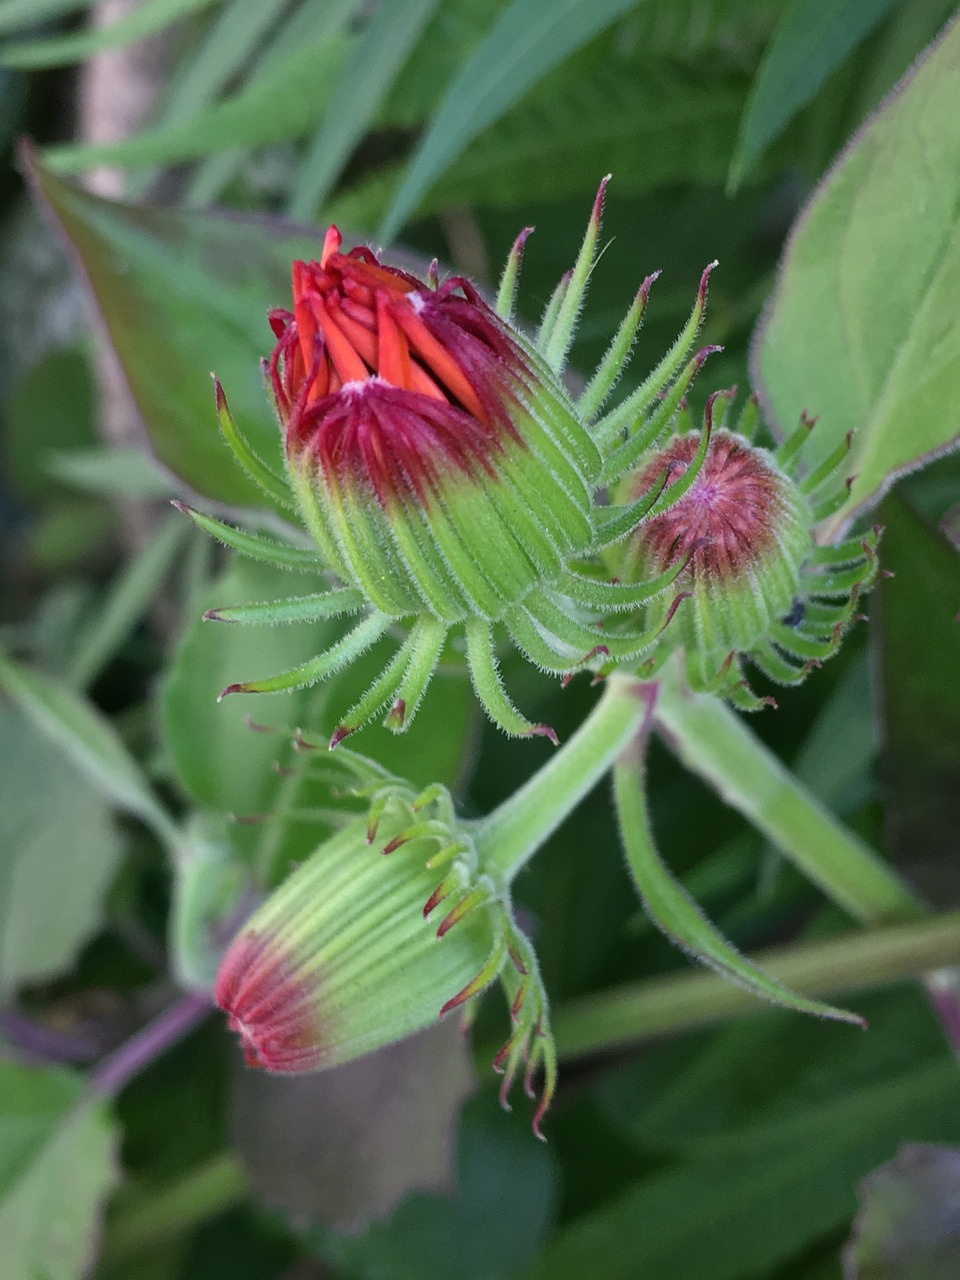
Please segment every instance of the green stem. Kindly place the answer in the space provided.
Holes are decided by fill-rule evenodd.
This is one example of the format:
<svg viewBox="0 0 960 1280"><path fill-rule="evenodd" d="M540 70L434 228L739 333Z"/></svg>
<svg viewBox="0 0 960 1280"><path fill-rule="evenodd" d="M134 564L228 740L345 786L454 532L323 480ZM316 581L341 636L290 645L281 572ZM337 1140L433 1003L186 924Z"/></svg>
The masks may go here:
<svg viewBox="0 0 960 1280"><path fill-rule="evenodd" d="M614 674L607 682L600 700L578 730L526 784L476 826L474 838L483 870L509 884L522 867L604 775L643 723L647 703L638 695L642 687L635 679Z"/></svg>
<svg viewBox="0 0 960 1280"><path fill-rule="evenodd" d="M731 806L744 815L752 825L769 837L803 874L816 883L831 900L863 924L916 919L924 914L926 907L899 875L867 844L842 825L759 740L739 715L717 698L688 691L672 670L664 670L656 712L657 725L671 749L690 770L701 777Z"/></svg>
<svg viewBox="0 0 960 1280"><path fill-rule="evenodd" d="M176 1182L111 1218L108 1222L101 1262L102 1267L117 1265L187 1231L242 1201L248 1193L247 1180L235 1157L226 1151L179 1178Z"/></svg>
<svg viewBox="0 0 960 1280"><path fill-rule="evenodd" d="M664 1034L704 1027L741 1015L768 1009L750 992L710 972L699 970L673 974L651 981L627 985L565 1003L556 1009L551 1022L559 1058L566 1059L621 1047ZM812 998L832 997L880 987L960 963L960 911L912 922L863 931L833 939L811 941L762 952L755 960L766 973L792 989Z"/></svg>

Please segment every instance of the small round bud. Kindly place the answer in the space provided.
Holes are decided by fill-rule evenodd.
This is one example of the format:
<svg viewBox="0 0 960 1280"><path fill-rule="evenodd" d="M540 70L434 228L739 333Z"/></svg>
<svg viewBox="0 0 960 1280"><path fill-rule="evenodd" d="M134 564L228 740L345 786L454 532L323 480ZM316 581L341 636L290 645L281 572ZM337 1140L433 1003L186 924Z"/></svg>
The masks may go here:
<svg viewBox="0 0 960 1280"><path fill-rule="evenodd" d="M770 453L725 430L714 432L698 475L686 493L664 511L636 527L624 548L622 572L631 581L648 579L683 563L675 585L693 597L678 612L675 639L700 653L706 666L718 664L730 650L747 650L788 612L798 590L801 568L810 551L812 518L809 503L793 481L778 469ZM698 431L673 438L645 459L629 483L632 497L638 497L660 484L665 475L672 484L692 465L702 440ZM658 599L650 609L666 611L668 603Z"/></svg>

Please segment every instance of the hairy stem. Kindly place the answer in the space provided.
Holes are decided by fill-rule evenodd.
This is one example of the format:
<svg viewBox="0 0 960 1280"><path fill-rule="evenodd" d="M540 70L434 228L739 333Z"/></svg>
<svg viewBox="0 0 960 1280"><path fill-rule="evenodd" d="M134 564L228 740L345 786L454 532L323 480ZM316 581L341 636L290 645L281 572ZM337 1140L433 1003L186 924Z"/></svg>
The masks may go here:
<svg viewBox="0 0 960 1280"><path fill-rule="evenodd" d="M212 1006L207 995L186 995L175 1002L121 1045L95 1068L88 1079L88 1088L91 1094L102 1097L115 1097L130 1080L191 1031L210 1013Z"/></svg>
<svg viewBox="0 0 960 1280"><path fill-rule="evenodd" d="M657 708L657 726L671 749L692 772L704 779L729 805L740 812L756 828L768 836L798 869L821 888L830 899L862 924L915 919L923 915L926 907L900 876L869 846L835 818L752 732L741 716L715 697L693 693L683 687L673 668L663 672Z"/></svg>
<svg viewBox="0 0 960 1280"><path fill-rule="evenodd" d="M477 825L474 837L483 870L509 884L518 872L611 767L622 749L639 730L647 707L640 694L643 687L637 680L615 674L608 680L601 698L578 730L529 781Z"/></svg>

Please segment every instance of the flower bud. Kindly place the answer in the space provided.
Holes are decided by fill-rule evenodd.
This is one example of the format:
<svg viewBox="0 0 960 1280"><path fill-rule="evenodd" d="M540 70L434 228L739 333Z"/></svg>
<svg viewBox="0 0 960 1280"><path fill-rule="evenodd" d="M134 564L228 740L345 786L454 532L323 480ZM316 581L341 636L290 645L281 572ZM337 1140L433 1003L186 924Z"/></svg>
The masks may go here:
<svg viewBox="0 0 960 1280"><path fill-rule="evenodd" d="M481 872L469 831L457 821L448 792L437 785L418 795L396 779L386 779L373 790L368 814L355 818L316 849L243 925L228 947L215 982L215 999L242 1040L247 1063L277 1073L307 1072L341 1064L410 1035L457 1008L469 1012L470 1002L499 977L511 1008L512 1034L493 1064L505 1073L502 1102L521 1063L526 1063L525 1085L542 1065L546 1082L535 1120L536 1129L555 1087L556 1064L547 1018L547 1006L532 948L512 921L508 891Z"/></svg>
<svg viewBox="0 0 960 1280"><path fill-rule="evenodd" d="M599 453L556 380L521 337L489 308L469 281L457 276L435 286L381 263L368 247L341 252L339 231L331 227L319 262L293 263L293 311L274 310L270 319L278 339L270 364L270 380L283 429L290 480L304 518L328 564L381 611L400 618L427 609L449 625L475 614L493 620L590 544L591 478L599 466ZM539 537L523 537L527 526L540 530Z"/></svg>
<svg viewBox="0 0 960 1280"><path fill-rule="evenodd" d="M803 478L788 473L813 423L805 420L790 441L775 452L755 445L742 434L717 426L735 392L716 392L708 398L703 430L674 435L649 452L624 484L629 496L637 497L670 483L682 491L669 506L640 520L612 558L617 571L629 582L675 571L675 585L688 595L662 651L682 646L691 683L697 688L723 692L746 708L761 705L743 686L738 655L745 655L779 683L795 683L837 648L841 635L853 617L858 592L868 586L875 572L874 535L836 548L815 548L813 535L824 484L828 484L849 442L823 473ZM669 606L661 597L647 604L648 619L666 618ZM756 407L748 402L747 417L752 417Z"/></svg>

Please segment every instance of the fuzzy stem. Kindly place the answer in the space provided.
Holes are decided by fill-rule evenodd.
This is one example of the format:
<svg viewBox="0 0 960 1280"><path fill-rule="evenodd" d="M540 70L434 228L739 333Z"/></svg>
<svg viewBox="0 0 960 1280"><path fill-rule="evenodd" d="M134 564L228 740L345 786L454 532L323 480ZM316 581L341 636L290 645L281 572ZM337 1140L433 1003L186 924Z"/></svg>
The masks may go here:
<svg viewBox="0 0 960 1280"><path fill-rule="evenodd" d="M478 824L473 836L483 870L508 885L536 851L590 791L613 764L623 747L637 732L645 715L646 703L639 695L643 686L634 679L614 674L607 682L603 695L579 729L526 784Z"/></svg>
<svg viewBox="0 0 960 1280"><path fill-rule="evenodd" d="M676 756L760 831L767 835L801 872L819 886L831 900L863 924L873 924L916 919L925 913L925 906L905 882L873 849L839 822L764 745L737 714L719 699L683 688L674 669L664 669L657 708L657 726Z"/></svg>
<svg viewBox="0 0 960 1280"><path fill-rule="evenodd" d="M569 1001L555 1010L552 1021L558 1056L568 1059L625 1046L660 1035L713 1025L737 1016L769 1008L748 991L706 971L686 971ZM912 922L871 929L831 939L810 941L760 953L755 959L765 972L793 990L813 998L832 997L881 987L960 963L960 911Z"/></svg>
<svg viewBox="0 0 960 1280"><path fill-rule="evenodd" d="M172 1004L102 1061L91 1074L88 1081L89 1093L102 1097L115 1097L128 1082L174 1044L187 1035L211 1012L212 1006L208 995L186 995Z"/></svg>

